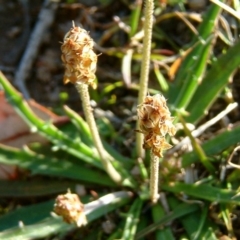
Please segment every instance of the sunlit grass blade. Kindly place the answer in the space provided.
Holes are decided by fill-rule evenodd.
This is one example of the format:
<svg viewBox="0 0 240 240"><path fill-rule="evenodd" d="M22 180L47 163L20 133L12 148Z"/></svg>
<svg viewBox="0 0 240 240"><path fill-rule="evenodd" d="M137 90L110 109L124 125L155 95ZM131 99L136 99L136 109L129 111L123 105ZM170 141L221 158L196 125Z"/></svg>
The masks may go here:
<svg viewBox="0 0 240 240"><path fill-rule="evenodd" d="M137 29L139 25L140 16L142 7L142 1L135 1L135 3L132 10L130 18L130 25L131 29L130 30L130 34L129 34L131 38L137 31Z"/></svg>
<svg viewBox="0 0 240 240"><path fill-rule="evenodd" d="M174 108L186 108L195 92L198 87L201 78L204 72L207 65L207 61L210 51L212 47L211 43L213 39L212 33L213 34L218 15L220 12L220 7L212 5L209 9L205 14L202 22L198 28L198 34L200 35L194 37L192 43L192 49L189 54L185 57L180 67L173 84L169 92L169 102L174 104Z"/></svg>
<svg viewBox="0 0 240 240"><path fill-rule="evenodd" d="M169 226L165 226L161 229L157 229L155 234L155 238L156 240L160 240L164 239L173 240L175 239L172 231L170 227ZM163 208L160 204L154 204L151 209L153 218L153 220L155 223L159 221L163 217L164 217L166 213L165 212Z"/></svg>
<svg viewBox="0 0 240 240"><path fill-rule="evenodd" d="M191 101L192 98L198 86L206 67L206 63L211 49L212 44L211 43L212 39L208 39L204 43L200 43L195 47L194 48L190 54L194 54L194 56L192 56L192 63L191 67L188 68L188 71L186 75L181 78L185 81L182 81L180 87L176 81L176 87L178 90L177 98L176 99L174 105L175 108L180 109L182 108L185 109ZM197 49L196 51L194 50Z"/></svg>
<svg viewBox="0 0 240 240"><path fill-rule="evenodd" d="M0 145L0 162L11 165L16 165L22 168L26 169L31 170L32 174L41 174L51 176L66 177L64 178L79 180L93 183L98 184L102 184L108 186L115 186L115 183L105 174L95 170L87 167L83 165L77 164L78 162L75 158L75 162L68 159L59 159L38 154L35 153L26 148L22 150L2 145ZM98 180L101 179L101 181Z"/></svg>
<svg viewBox="0 0 240 240"><path fill-rule="evenodd" d="M141 210L143 202L142 201L140 198L137 198L132 205L128 213L127 213L125 226L124 227L122 237L121 239L127 240L131 240L134 239L135 234L137 229L137 226L139 221L139 217Z"/></svg>
<svg viewBox="0 0 240 240"><path fill-rule="evenodd" d="M157 79L162 91L165 92L166 92L170 89L169 88L168 84L165 78L161 72L158 65L156 64L154 64L154 72L156 76Z"/></svg>
<svg viewBox="0 0 240 240"><path fill-rule="evenodd" d="M240 142L240 127L237 127L231 130L228 130L218 135L212 139L207 141L201 145L204 151L208 156L212 156L220 153L226 149ZM194 152L190 152L183 155L182 165L184 168L192 164L193 163L198 161L198 158L196 152L192 151Z"/></svg>
<svg viewBox="0 0 240 240"><path fill-rule="evenodd" d="M78 114L67 106L64 106L64 109L66 113L69 117L71 121L74 125L79 131L80 136L82 141L83 142L89 147L93 147L94 145L92 140L90 131L88 125L79 114Z"/></svg>
<svg viewBox="0 0 240 240"><path fill-rule="evenodd" d="M67 106L64 106L64 109L67 114L68 115L75 126L79 131L79 134L83 143L90 147L94 148L93 142L91 136L89 128L87 124L79 114L78 114ZM104 148L108 151L113 158L118 161L124 163L124 166L127 167L131 167L132 165L130 160L131 159L123 156L117 151L107 143L104 140L103 142ZM100 135L102 136L101 131L102 131L106 130L104 129L99 128ZM113 136L114 132L114 129L111 129L111 133ZM102 125L105 123L101 122L103 123Z"/></svg>
<svg viewBox="0 0 240 240"><path fill-rule="evenodd" d="M49 217L49 214L52 210L54 202L55 201L51 200L46 202L35 204L30 206L22 207L8 213L3 216L0 217L0 232L1 232L7 229L16 227L18 226L20 221L25 225L35 224L35 223L40 221L47 217Z"/></svg>
<svg viewBox="0 0 240 240"><path fill-rule="evenodd" d="M192 146L201 162L203 165L208 171L211 175L215 175L216 170L209 160L208 159L204 151L200 145L192 135L190 130L188 129L185 121L181 115L182 114L179 114L177 115L183 126L184 130L186 134L189 138L191 142Z"/></svg>
<svg viewBox="0 0 240 240"><path fill-rule="evenodd" d="M177 183L164 184L162 185L162 189L163 189L170 192L179 193L184 193L190 196L195 197L199 199L202 199L207 200L212 202L227 203L231 203L240 205L240 196L236 196L237 192L238 191L236 191L214 187L208 184L188 184L176 182Z"/></svg>
<svg viewBox="0 0 240 240"><path fill-rule="evenodd" d="M51 217L47 218L40 222L36 222L32 220L35 224L31 224L31 219L29 216L29 221L28 225L21 227L13 227L0 233L0 239L4 239L9 240L15 239L19 240L26 239L42 238L50 235L68 231L72 229L76 228L76 226L65 223L61 218L55 218ZM131 199L133 195L131 192L122 191L110 193L104 196L95 201L88 203L84 205L85 212L88 222L89 223L105 215L109 212L119 208L119 207L128 203ZM32 210L35 217L49 215L52 210L53 206L53 202L49 202L43 204L32 206ZM30 207L23 207L20 212L17 213L20 220L22 215L26 216L29 212ZM11 217L17 219L14 212L13 212ZM14 222L14 226L19 223ZM37 213L42 210L42 214L41 213ZM0 220L1 223L1 217Z"/></svg>
<svg viewBox="0 0 240 240"><path fill-rule="evenodd" d="M199 206L196 204L188 204L182 203L184 204L181 204L172 211L171 213L167 214L163 217L157 222L149 226L143 230L137 233L135 240L136 239L141 239L148 234L155 231L160 227L174 220L187 215L196 211L199 210Z"/></svg>
<svg viewBox="0 0 240 240"><path fill-rule="evenodd" d="M221 212L221 216L224 222L227 229L231 236L234 236L234 233L232 221L232 210L230 205L228 204L221 204L220 206Z"/></svg>
<svg viewBox="0 0 240 240"><path fill-rule="evenodd" d="M92 164L92 165L102 169L102 166L99 157L95 154L94 154L92 150L79 140L75 139L71 139L66 135L55 127L51 122L45 122L39 118L34 114L30 108L27 103L23 98L20 93L17 92L11 85L0 71L0 83L5 91L5 95L8 101L14 108L17 112L29 125L32 129L32 131L38 132L52 142L56 147L65 151L75 156L84 161Z"/></svg>
<svg viewBox="0 0 240 240"><path fill-rule="evenodd" d="M206 112L222 90L228 84L229 78L233 72L240 64L240 59L237 53L240 53L240 41L239 41L225 53L225 54L221 55L216 62L214 62L211 68L207 73L202 82L199 86L197 90L192 99L192 100L187 109L190 114L186 120L193 123L199 121L206 113Z"/></svg>
<svg viewBox="0 0 240 240"><path fill-rule="evenodd" d="M69 231L75 227L72 225L68 225L68 224L61 221L61 219L55 219L51 217L45 219L40 222L26 226L19 227L15 227L5 231L0 232L0 239L9 240L29 240L39 238L43 238L48 236L52 234L63 233Z"/></svg>

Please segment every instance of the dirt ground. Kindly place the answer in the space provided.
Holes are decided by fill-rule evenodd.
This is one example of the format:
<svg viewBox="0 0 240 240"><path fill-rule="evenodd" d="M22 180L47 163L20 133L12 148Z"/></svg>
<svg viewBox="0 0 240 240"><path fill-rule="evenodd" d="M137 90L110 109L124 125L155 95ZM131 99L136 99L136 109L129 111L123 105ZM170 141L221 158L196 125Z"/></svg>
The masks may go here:
<svg viewBox="0 0 240 240"><path fill-rule="evenodd" d="M27 78L21 80L26 84L29 95L39 103L47 106L58 107L62 104L61 93L67 93L67 99L65 103L76 110L80 110L79 97L75 89L71 84L65 86L62 81L64 70L61 60L61 52L60 50L61 42L65 34L70 28L74 19L76 25L82 25L88 30L95 41L99 40L107 24L111 24L113 15L116 14L115 9L119 12L120 8L122 12L127 11L126 6L120 2L111 4L111 6L104 7L100 6L98 1L86 1L91 7L84 5L84 1L80 1L81 3L72 4L58 3L57 9L51 13L54 14L53 21L41 36L41 42L36 52L37 53L32 62L27 74ZM25 51L29 48L31 37L37 24L39 23L39 15L44 2L40 0L32 1L20 1L14 0L6 1L2 0L0 3L0 31L1 35L0 42L0 68L12 83L16 86L15 82L16 72L19 68ZM105 77L101 65L101 61L105 59L101 56L99 65L100 79ZM112 75L120 76L120 72L116 73L112 68ZM111 11L107 10L111 7ZM120 63L117 59L116 63ZM111 64L111 68L115 64ZM108 63L105 61L105 65Z"/></svg>

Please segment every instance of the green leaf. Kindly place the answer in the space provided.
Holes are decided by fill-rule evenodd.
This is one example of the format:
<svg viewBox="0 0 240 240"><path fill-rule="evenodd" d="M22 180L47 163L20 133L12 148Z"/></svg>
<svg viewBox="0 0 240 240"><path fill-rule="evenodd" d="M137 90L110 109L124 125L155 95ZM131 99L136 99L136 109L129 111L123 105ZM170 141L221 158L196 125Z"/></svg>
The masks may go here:
<svg viewBox="0 0 240 240"><path fill-rule="evenodd" d="M69 231L75 228L77 226L68 224L62 221L60 217L55 218L51 217L46 217L50 215L53 207L53 201L35 205L28 207L24 207L9 214L1 218L0 219L0 226L2 230L8 228L10 229L0 232L0 239L9 240L23 240L38 238L43 238L53 234L61 233ZM130 201L133 195L131 192L119 191L104 196L95 201L88 203L84 205L85 212L88 222L89 223L105 215L109 212L119 208L120 206L124 205ZM25 226L14 227L22 220ZM42 219L45 215L45 217L42 221L36 222ZM2 226L1 223L5 223ZM28 225L25 223L30 223Z"/></svg>
<svg viewBox="0 0 240 240"><path fill-rule="evenodd" d="M202 148L204 151L208 156L212 156L220 153L226 149L236 144L240 141L240 127L237 127L231 130L228 130L218 135L212 139L202 144ZM190 152L183 155L182 165L184 168L192 164L193 163L198 161L198 158L196 153L194 152Z"/></svg>
<svg viewBox="0 0 240 240"><path fill-rule="evenodd" d="M162 189L163 189L170 192L179 193L183 193L196 198L207 200L212 202L240 204L240 196L237 196L237 191L230 190L226 189L222 189L215 187L212 186L208 184L188 184L176 182L177 183L165 184L162 185Z"/></svg>
<svg viewBox="0 0 240 240"><path fill-rule="evenodd" d="M25 225L35 224L35 223L40 221L50 216L50 212L51 212L53 208L54 200L50 200L52 201L49 201L32 205L33 206L22 207L6 214L5 215L0 217L0 231L1 231L18 226L20 221Z"/></svg>
<svg viewBox="0 0 240 240"><path fill-rule="evenodd" d="M195 204L188 204L182 203L184 204L181 204L171 212L172 213L167 214L163 217L157 222L153 224L152 224L143 230L137 233L135 240L136 239L140 239L146 235L152 232L157 230L160 227L174 220L196 211L199 210L199 206Z"/></svg>
<svg viewBox="0 0 240 240"><path fill-rule="evenodd" d="M46 156L35 153L26 148L21 150L14 148L5 146L0 144L0 162L11 165L16 165L25 169L31 170L33 174L36 173L46 175L64 177L71 179L79 180L97 184L109 186L117 186L104 172L100 172L93 169L87 168L85 165L77 163L77 161L71 161L68 159L64 159L50 158Z"/></svg>
<svg viewBox="0 0 240 240"><path fill-rule="evenodd" d="M45 122L36 116L28 105L26 101L22 98L21 94L16 91L0 71L0 83L5 91L5 95L10 104L13 106L16 111L28 124L31 128L31 130L39 133L55 144L55 148L61 149L75 156L81 160L89 163L101 169L103 169L99 156L94 153L91 148L87 146L78 139L71 139L61 131L54 126L51 122Z"/></svg>
<svg viewBox="0 0 240 240"><path fill-rule="evenodd" d="M39 197L47 196L60 193L65 192L69 189L73 191L74 191L77 183L78 182L49 179L37 179L31 180L27 179L29 180L6 181L1 180L0 183L0 197L15 197L20 198Z"/></svg>
<svg viewBox="0 0 240 240"><path fill-rule="evenodd" d="M163 228L159 229L157 229L155 235L156 235L155 239L158 240L173 240L175 239L172 231L170 227L168 226L164 226ZM159 221L163 217L165 216L165 212L161 204L154 204L151 209L152 213L153 219L155 223Z"/></svg>
<svg viewBox="0 0 240 240"><path fill-rule="evenodd" d="M127 214L126 221L123 232L122 237L122 239L126 240L130 240L134 239L135 234L137 229L137 226L139 221L139 217L143 202L142 201L140 198L137 198L132 205L128 213Z"/></svg>
<svg viewBox="0 0 240 240"><path fill-rule="evenodd" d="M192 49L184 59L177 74L173 84L170 89L168 98L170 103L174 104L174 108L186 108L190 102L197 88L198 88L199 82L203 74L204 74L209 53L212 47L211 43L213 39L212 35L214 31L215 27L221 8L215 5L211 5L207 12L205 14L202 22L198 28L198 35L193 38L191 46L192 46Z"/></svg>
<svg viewBox="0 0 240 240"><path fill-rule="evenodd" d="M226 53L219 57L217 61L213 63L212 67L207 73L202 82L199 86L187 109L190 114L186 120L193 123L199 121L206 113L209 108L213 102L218 96L219 94L227 84L230 76L233 72L240 64L240 59L237 53L240 52L240 40L234 46L229 49Z"/></svg>

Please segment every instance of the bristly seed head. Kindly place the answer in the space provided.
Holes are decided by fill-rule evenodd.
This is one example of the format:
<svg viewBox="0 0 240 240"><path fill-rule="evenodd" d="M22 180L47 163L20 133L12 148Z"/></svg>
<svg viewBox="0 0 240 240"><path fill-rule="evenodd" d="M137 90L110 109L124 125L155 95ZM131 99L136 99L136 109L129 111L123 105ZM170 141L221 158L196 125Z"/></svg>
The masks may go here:
<svg viewBox="0 0 240 240"><path fill-rule="evenodd" d="M96 85L94 81L96 77L95 74L97 62L97 56L93 50L94 43L92 39L87 32L87 31L79 27L75 27L73 23L73 26L67 34L65 35L63 44L61 45L62 54L61 58L64 64L65 68L64 80L63 80L65 84L69 82L74 84L78 82L79 83L84 83L90 85L95 89Z"/></svg>
<svg viewBox="0 0 240 240"><path fill-rule="evenodd" d="M144 102L138 106L138 116L140 124L140 132L144 134L144 142L143 147L147 149L151 149L152 152L157 156L162 157L162 151L171 148L171 145L167 143L165 139L165 135L168 134L172 136L175 134L176 130L173 124L173 119L170 115L170 112L167 106L165 98L162 95L158 94L154 96L146 96Z"/></svg>
<svg viewBox="0 0 240 240"><path fill-rule="evenodd" d="M67 193L63 195L58 195L55 201L54 207L54 211L57 215L62 216L65 222L70 223L74 223L79 227L83 225L86 225L87 222L86 217L84 213L84 206L80 201L78 195L67 192L69 193Z"/></svg>

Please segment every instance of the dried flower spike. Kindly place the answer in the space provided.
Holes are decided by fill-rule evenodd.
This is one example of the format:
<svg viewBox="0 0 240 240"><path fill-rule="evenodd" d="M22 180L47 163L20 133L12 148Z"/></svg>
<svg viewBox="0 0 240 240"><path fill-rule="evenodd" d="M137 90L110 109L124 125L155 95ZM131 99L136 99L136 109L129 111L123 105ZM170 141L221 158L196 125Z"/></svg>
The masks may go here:
<svg viewBox="0 0 240 240"><path fill-rule="evenodd" d="M94 53L93 48L94 43L92 39L89 35L87 31L79 27L75 27L73 22L73 26L67 34L65 35L63 44L61 45L62 54L61 58L64 64L65 68L64 80L63 80L65 84L69 82L74 83L72 84L79 83L84 83L90 85L95 89L96 85L94 81L95 79L95 75L97 60L97 55Z"/></svg>
<svg viewBox="0 0 240 240"><path fill-rule="evenodd" d="M172 136L174 135L176 131L174 126L172 122L173 122L173 118L170 116L170 112L166 104L165 98L162 95L158 94L154 96L146 96L144 101L138 108L138 114L139 120L140 132L144 134L144 142L143 147L147 149L151 149L152 152L157 156L162 157L162 151L170 148L172 146L165 141L165 135L168 134Z"/></svg>
<svg viewBox="0 0 240 240"><path fill-rule="evenodd" d="M55 201L54 207L54 211L57 215L62 216L65 222L70 223L74 223L79 227L83 225L86 225L87 223L86 217L84 213L84 206L79 199L78 195L77 195L69 192L63 195L58 195Z"/></svg>

